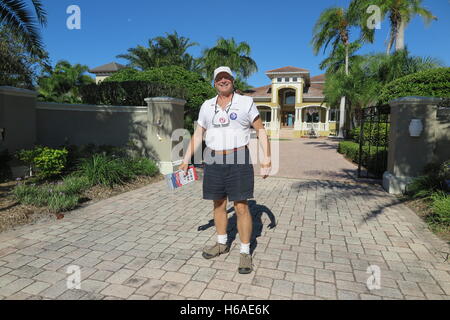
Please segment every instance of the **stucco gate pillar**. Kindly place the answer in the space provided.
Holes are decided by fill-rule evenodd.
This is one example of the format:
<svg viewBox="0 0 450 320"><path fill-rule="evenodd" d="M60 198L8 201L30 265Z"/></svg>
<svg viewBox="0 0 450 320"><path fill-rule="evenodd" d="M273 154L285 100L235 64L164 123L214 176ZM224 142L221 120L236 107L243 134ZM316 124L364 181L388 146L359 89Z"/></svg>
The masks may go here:
<svg viewBox="0 0 450 320"><path fill-rule="evenodd" d="M385 190L392 194L400 194L405 192L406 186L411 182L413 178L420 176L423 172L424 167L428 164L433 162L446 160L448 153L444 154L446 149L450 150L450 146L444 147L439 145L440 141L450 141L449 121L444 122L438 119L438 104L442 100L438 98L422 97L407 97L394 100L389 103L391 107L391 116L390 121L391 125L389 139L388 162L387 170L383 176L383 186ZM440 135L445 135L445 137L440 137Z"/></svg>
<svg viewBox="0 0 450 320"><path fill-rule="evenodd" d="M184 128L184 107L187 101L179 99L166 97L145 98L145 100L148 106L148 115L147 138L148 146L151 150L151 152L158 164L161 174L169 174L174 172L181 163L181 154L177 159L173 159L172 152L173 148L180 142L172 141L172 134L175 130Z"/></svg>

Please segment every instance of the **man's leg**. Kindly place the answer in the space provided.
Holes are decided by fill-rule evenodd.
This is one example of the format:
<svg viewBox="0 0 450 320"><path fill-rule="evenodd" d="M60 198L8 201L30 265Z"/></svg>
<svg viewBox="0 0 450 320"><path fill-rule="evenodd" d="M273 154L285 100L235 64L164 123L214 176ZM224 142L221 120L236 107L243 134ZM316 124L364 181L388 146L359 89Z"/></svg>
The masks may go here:
<svg viewBox="0 0 450 320"><path fill-rule="evenodd" d="M214 246L205 248L202 255L206 259L211 259L220 255L221 254L229 252L229 247L227 244L227 229L228 219L226 209L227 202L226 198L221 200L214 200L214 219L218 238L217 242Z"/></svg>
<svg viewBox="0 0 450 320"><path fill-rule="evenodd" d="M252 233L252 218L249 210L247 201L236 201L234 204L237 217L237 226L241 243L246 244L250 244L251 237Z"/></svg>
<svg viewBox="0 0 450 320"><path fill-rule="evenodd" d="M216 228L217 233L219 236L222 235L227 235L228 216L227 215L226 209L227 203L227 198L220 200L214 200L214 220Z"/></svg>
<svg viewBox="0 0 450 320"><path fill-rule="evenodd" d="M240 258L240 262L238 270L240 274L247 274L251 273L253 269L252 260L250 253L250 243L252 232L252 218L249 210L247 201L235 201L235 209L237 216L237 226L241 243Z"/></svg>

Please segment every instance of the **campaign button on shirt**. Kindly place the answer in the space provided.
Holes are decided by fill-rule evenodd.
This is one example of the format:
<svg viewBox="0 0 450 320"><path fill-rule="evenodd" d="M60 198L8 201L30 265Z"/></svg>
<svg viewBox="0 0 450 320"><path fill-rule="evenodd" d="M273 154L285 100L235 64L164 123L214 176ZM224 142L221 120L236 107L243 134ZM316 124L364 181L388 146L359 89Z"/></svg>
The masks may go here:
<svg viewBox="0 0 450 320"><path fill-rule="evenodd" d="M230 114L230 119L232 120L236 120L238 118L237 114L233 112L233 113Z"/></svg>

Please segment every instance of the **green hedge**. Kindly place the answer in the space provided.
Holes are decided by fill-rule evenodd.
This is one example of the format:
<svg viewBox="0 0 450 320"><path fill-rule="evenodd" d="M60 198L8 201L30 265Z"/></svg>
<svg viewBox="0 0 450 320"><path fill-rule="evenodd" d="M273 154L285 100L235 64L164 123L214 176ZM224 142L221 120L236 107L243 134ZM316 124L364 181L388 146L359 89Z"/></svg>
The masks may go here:
<svg viewBox="0 0 450 320"><path fill-rule="evenodd" d="M388 146L388 138L390 129L390 125L387 123L374 124L366 123L364 125L364 143L369 145L376 146L376 145L381 146ZM360 135L361 127L357 127L352 129L349 134L349 138L353 140L354 142L359 143L360 141Z"/></svg>
<svg viewBox="0 0 450 320"><path fill-rule="evenodd" d="M362 165L371 173L377 176L382 176L387 169L387 149L381 148L377 148L373 146L367 146L367 145L363 147ZM343 141L339 143L338 152L345 155L354 162L358 163L359 161L360 144L350 141Z"/></svg>
<svg viewBox="0 0 450 320"><path fill-rule="evenodd" d="M105 80L104 83L130 81L147 81L160 83L180 87L184 89L186 94L185 99L187 102L185 106L185 128L193 132L193 121L197 120L200 108L204 101L210 99L215 96L216 92L210 83L197 73L190 71L178 66L164 66L166 67L154 68L144 71L139 71L132 69L123 69L113 75Z"/></svg>
<svg viewBox="0 0 450 320"><path fill-rule="evenodd" d="M379 101L384 104L394 99L409 96L418 96L433 97L450 98L450 68L437 68L409 75L393 81L389 83L383 88L379 97Z"/></svg>
<svg viewBox="0 0 450 320"><path fill-rule="evenodd" d="M185 99L186 95L185 90L176 86L167 84L162 84L157 82L141 81L108 82L107 82L106 81L99 84L92 84L81 87L80 92L83 103L98 105L133 106L145 106L145 99L151 97L161 97L165 96L177 98Z"/></svg>

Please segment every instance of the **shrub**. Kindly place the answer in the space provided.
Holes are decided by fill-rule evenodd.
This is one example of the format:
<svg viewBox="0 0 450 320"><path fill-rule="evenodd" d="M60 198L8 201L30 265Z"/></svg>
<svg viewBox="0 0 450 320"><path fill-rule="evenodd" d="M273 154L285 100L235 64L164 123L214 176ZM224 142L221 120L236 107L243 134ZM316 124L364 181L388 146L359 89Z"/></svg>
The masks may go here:
<svg viewBox="0 0 450 320"><path fill-rule="evenodd" d="M69 152L68 155L67 169L71 171L75 170L79 163L80 159L86 159L91 157L95 154L101 154L106 156L115 157L128 157L128 149L126 148L107 145L103 145L97 146L91 143L79 146L75 145L71 145L66 147Z"/></svg>
<svg viewBox="0 0 450 320"><path fill-rule="evenodd" d="M430 222L434 224L438 224L446 226L450 226L450 196L445 193L441 191L434 193L431 197L432 202L431 206L433 213L428 216L427 218Z"/></svg>
<svg viewBox="0 0 450 320"><path fill-rule="evenodd" d="M48 205L48 200L50 196L50 190L44 187L31 185L20 184L14 188L12 192L14 196L20 203L28 205L33 205L38 207L42 207Z"/></svg>
<svg viewBox="0 0 450 320"><path fill-rule="evenodd" d="M56 186L55 188L56 192L60 192L69 195L81 194L92 186L87 177L81 176L68 176L63 179L62 184Z"/></svg>
<svg viewBox="0 0 450 320"><path fill-rule="evenodd" d="M416 178L407 186L407 190L406 194L412 198L426 198L430 197L435 193L439 191L448 191L447 181L450 180L450 160L440 163L432 163L427 165L424 169L423 175Z"/></svg>
<svg viewBox="0 0 450 320"><path fill-rule="evenodd" d="M72 210L72 209L76 207L79 201L79 196L75 194L54 193L53 192L48 199L48 201L47 205L49 209L49 211L55 213Z"/></svg>
<svg viewBox="0 0 450 320"><path fill-rule="evenodd" d="M145 158L133 158L135 159L131 159L127 160L127 167L130 167L133 173L136 175L152 176L156 175L159 171L159 170L155 162L149 159Z"/></svg>
<svg viewBox="0 0 450 320"><path fill-rule="evenodd" d="M416 73L400 78L389 83L382 89L379 98L380 103L387 103L394 99L409 96L418 96L433 97L450 98L450 68L438 68Z"/></svg>
<svg viewBox="0 0 450 320"><path fill-rule="evenodd" d="M37 146L31 150L21 150L17 152L17 158L24 162L36 171L37 178L42 179L50 178L61 174L66 167L67 161L68 152L64 147L62 150L49 148L47 147Z"/></svg>
<svg viewBox="0 0 450 320"><path fill-rule="evenodd" d="M131 69L124 69L119 71L112 76L106 79L103 83L112 82L135 81L147 81L161 83L180 87L185 89L185 100L187 101L185 107L185 128L193 133L193 121L197 119L200 108L204 101L213 97L216 93L214 88L201 76L197 73L187 70L179 66L164 66L166 67L154 68L144 71L139 71Z"/></svg>
<svg viewBox="0 0 450 320"><path fill-rule="evenodd" d="M377 176L381 176L387 169L387 149L382 148L378 148L371 146L365 145L362 149L363 153L362 158L362 164L368 171ZM356 163L359 163L360 146L359 144L351 141L341 141L338 147L338 152L347 156L351 160Z"/></svg>
<svg viewBox="0 0 450 320"><path fill-rule="evenodd" d="M184 98L186 94L183 89L174 85L164 84L156 82L144 81L134 81L112 82L103 81L99 84L92 84L83 86L80 91L84 103L90 104L101 105L130 106L141 106L145 105L145 99L150 97L165 96L180 98Z"/></svg>
<svg viewBox="0 0 450 320"><path fill-rule="evenodd" d="M122 160L118 160L101 154L96 154L88 159L81 159L77 167L78 176L79 175L85 176L92 185L96 185L98 184L112 187L116 184L122 184L131 178L130 170L124 166Z"/></svg>
<svg viewBox="0 0 450 320"><path fill-rule="evenodd" d="M375 146L388 146L388 139L390 127L389 123L384 123L376 124L364 123L364 144ZM360 140L361 127L356 127L350 131L349 136L350 139L359 144Z"/></svg>
<svg viewBox="0 0 450 320"><path fill-rule="evenodd" d="M9 161L13 159L11 155L9 153L7 149L0 152L0 182L3 182L12 178L12 174L10 166L8 164Z"/></svg>

